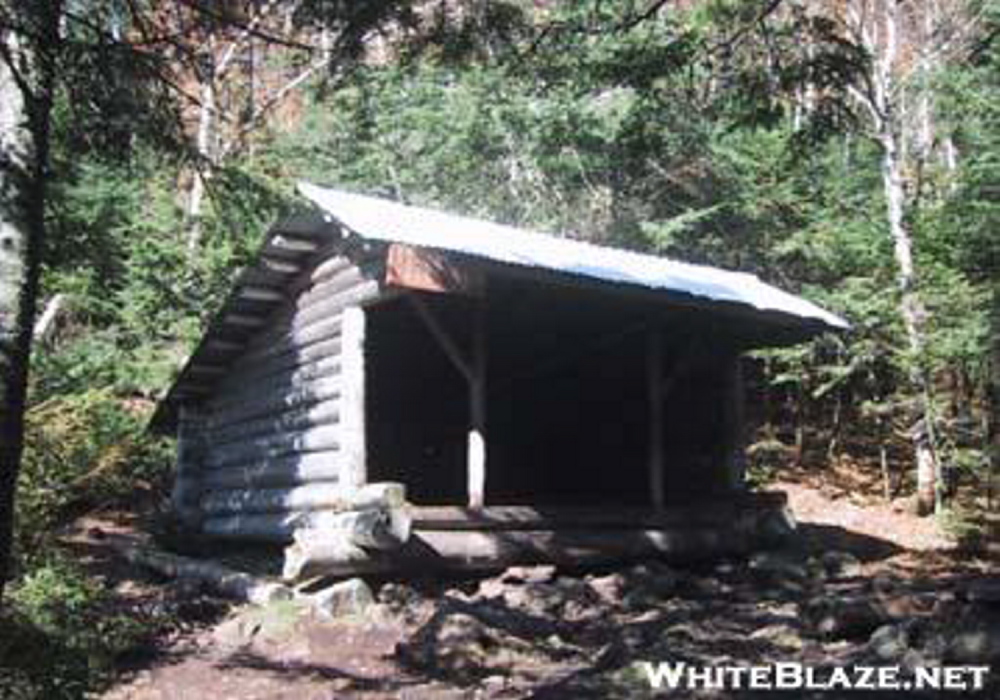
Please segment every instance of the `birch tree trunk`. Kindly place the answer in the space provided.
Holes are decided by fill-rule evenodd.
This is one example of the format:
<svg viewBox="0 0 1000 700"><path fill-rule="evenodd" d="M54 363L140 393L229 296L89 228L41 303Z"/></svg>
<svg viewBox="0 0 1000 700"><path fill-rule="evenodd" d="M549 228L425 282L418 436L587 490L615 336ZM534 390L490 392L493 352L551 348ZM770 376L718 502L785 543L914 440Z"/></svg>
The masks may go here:
<svg viewBox="0 0 1000 700"><path fill-rule="evenodd" d="M930 383L924 364L927 310L919 294L913 251L913 237L906 216L910 203L907 196L905 175L908 155L903 93L897 81L900 20L900 4L895 0L883 0L869 3L864 0L855 0L848 8L849 21L854 34L872 56L868 91L854 93L867 109L872 119L874 136L882 151L882 177L889 233L892 240L900 298L899 313L904 326L911 365L910 378L920 405L920 420L911 432L916 468L918 513L928 514L940 508L939 468L934 447L933 408Z"/></svg>
<svg viewBox="0 0 1000 700"><path fill-rule="evenodd" d="M0 597L5 583L10 576L10 553L13 535L13 507L18 469L22 450L25 371L26 326L24 315L29 237L23 215L22 184L25 164L30 160L30 139L23 96L6 61L0 61ZM12 40L2 37L10 54L17 53Z"/></svg>
<svg viewBox="0 0 1000 700"><path fill-rule="evenodd" d="M988 380L988 401L989 479L989 495L991 502L995 495L996 481L1000 472L1000 281L994 281L992 296L992 309L990 325L990 366Z"/></svg>
<svg viewBox="0 0 1000 700"><path fill-rule="evenodd" d="M883 185L886 197L889 228L894 246L894 255L897 267L897 280L900 290L900 314L903 321L912 364L911 379L919 395L922 418L912 432L912 436L916 465L918 512L928 514L938 509L938 468L933 442L933 411L928 377L922 363L925 349L925 328L926 310L917 290L913 254L912 235L905 221L905 191L902 170L902 159L897 145L898 138L894 133L888 132L882 135L883 161Z"/></svg>
<svg viewBox="0 0 1000 700"><path fill-rule="evenodd" d="M52 103L53 65L59 34L60 1L32 3L30 10L16 6L11 14L31 15L38 34L31 39L48 48L45 54L33 51L29 42L10 31L0 32L0 605L3 600L4 585L12 575L12 552L16 488L24 442L24 416L29 362L35 317L44 229L45 175L48 158L49 117Z"/></svg>

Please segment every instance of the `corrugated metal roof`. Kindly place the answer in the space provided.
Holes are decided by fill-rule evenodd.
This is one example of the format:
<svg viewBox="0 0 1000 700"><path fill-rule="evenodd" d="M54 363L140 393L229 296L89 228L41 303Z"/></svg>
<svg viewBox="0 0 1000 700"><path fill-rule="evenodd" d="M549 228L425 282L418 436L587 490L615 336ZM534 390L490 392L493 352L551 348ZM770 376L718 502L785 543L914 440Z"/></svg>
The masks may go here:
<svg viewBox="0 0 1000 700"><path fill-rule="evenodd" d="M364 238L451 251L504 263L593 278L610 282L685 293L710 300L744 304L762 311L774 311L820 321L834 328L846 329L850 325L846 321L810 302L763 282L754 275L676 261L657 256L600 246L568 238L534 232L434 210L317 186L300 182L299 191L333 220Z"/></svg>

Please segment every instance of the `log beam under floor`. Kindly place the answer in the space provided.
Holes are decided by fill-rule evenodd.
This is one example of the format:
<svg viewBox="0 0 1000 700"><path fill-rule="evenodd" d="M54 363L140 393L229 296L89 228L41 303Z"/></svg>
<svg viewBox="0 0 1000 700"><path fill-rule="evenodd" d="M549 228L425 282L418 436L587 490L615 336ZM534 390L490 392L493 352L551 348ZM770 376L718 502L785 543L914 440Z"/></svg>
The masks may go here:
<svg viewBox="0 0 1000 700"><path fill-rule="evenodd" d="M696 507L661 510L505 507L468 508L462 507L413 507L412 533L404 545L391 551L363 551L357 548L345 548L342 557L334 550L326 554L321 567L309 567L310 575L351 576L365 574L405 575L413 573L494 571L514 565L553 564L568 568L593 566L645 559L685 560L704 559L745 553L761 546L772 537L790 534L795 526L787 512L784 494L752 494Z"/></svg>

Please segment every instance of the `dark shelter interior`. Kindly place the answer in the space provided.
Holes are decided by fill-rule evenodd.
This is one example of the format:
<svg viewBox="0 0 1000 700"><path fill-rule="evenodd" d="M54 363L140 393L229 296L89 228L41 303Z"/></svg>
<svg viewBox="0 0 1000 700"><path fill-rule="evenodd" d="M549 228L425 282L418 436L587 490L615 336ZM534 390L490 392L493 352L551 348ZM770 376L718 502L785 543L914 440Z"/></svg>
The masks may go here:
<svg viewBox="0 0 1000 700"><path fill-rule="evenodd" d="M703 310L673 307L646 296L608 293L606 288L553 283L515 276L493 275L484 298L453 294L415 293L459 348L472 348L477 304L484 304L486 362L487 505L580 506L647 506L651 504L650 456L652 399L650 378L659 375L665 504L683 503L720 494L733 486L728 463L735 444L731 429L739 393L735 393L738 325ZM469 384L405 294L367 308L366 373L366 425L370 481L392 480L406 482L410 500L419 505L466 505L467 435L470 424ZM658 369L651 368L651 333L659 334Z"/></svg>

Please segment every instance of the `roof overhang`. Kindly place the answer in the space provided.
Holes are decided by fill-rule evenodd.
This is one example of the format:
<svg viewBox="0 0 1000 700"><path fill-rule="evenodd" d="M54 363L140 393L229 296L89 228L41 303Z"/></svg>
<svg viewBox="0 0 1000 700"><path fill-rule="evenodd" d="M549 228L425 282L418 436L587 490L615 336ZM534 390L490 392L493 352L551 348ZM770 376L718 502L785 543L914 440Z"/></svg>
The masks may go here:
<svg viewBox="0 0 1000 700"><path fill-rule="evenodd" d="M797 343L824 332L848 330L848 322L808 301L760 281L755 275L676 261L657 256L605 247L386 200L301 183L298 190L314 205L311 210L282 219L272 227L253 264L237 276L232 291L155 412L150 425L154 431L167 432L175 428L179 404L198 401L210 395L214 378L222 377L250 339L286 297L300 273L333 250L381 248L386 251L385 285L444 292L475 294L481 287L483 274L520 275L540 282L584 287L628 298L659 302L668 308L700 311L760 326L762 332L751 341L757 346Z"/></svg>

